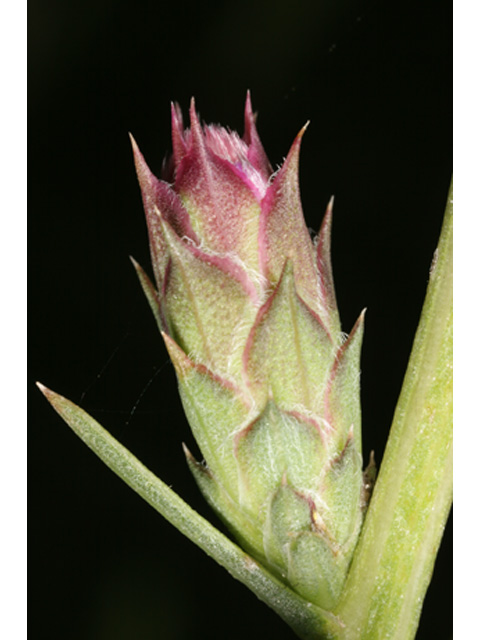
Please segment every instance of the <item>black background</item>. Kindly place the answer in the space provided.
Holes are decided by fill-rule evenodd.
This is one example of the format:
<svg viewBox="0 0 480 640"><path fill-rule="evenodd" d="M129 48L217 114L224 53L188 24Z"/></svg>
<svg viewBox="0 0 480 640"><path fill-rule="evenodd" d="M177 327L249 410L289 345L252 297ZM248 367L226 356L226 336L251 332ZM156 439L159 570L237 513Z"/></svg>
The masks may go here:
<svg viewBox="0 0 480 640"><path fill-rule="evenodd" d="M303 143L300 169L303 205L308 226L317 230L330 194L335 194L333 258L337 295L344 330L349 331L362 308L368 307L362 363L363 445L381 458L424 296L430 262L438 238L451 172L451 5L445 0L414 2L335 0L291 2L267 0L187 2L86 0L80 4L49 0L30 4L29 19L30 373L29 493L30 631L32 639L111 640L293 638L287 625L153 511L90 453L51 410L32 383L37 380L79 403L200 512L213 520L186 468L180 442L195 448L177 396L174 374L127 255L149 268L146 228L127 135L132 130L152 169L158 173L165 152L169 150L169 102L177 99L186 111L191 94L203 119L243 130L243 105L249 87L263 143L274 167L281 163L297 131L308 119L312 121ZM419 639L451 638L451 524L444 539L418 633Z"/></svg>

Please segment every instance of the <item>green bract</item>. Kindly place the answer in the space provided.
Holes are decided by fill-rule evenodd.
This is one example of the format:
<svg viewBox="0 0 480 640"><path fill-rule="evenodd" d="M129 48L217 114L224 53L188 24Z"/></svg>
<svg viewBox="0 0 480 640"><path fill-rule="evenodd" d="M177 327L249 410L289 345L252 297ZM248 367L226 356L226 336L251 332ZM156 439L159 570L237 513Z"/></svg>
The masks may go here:
<svg viewBox="0 0 480 640"><path fill-rule="evenodd" d="M192 101L189 130L184 128L179 107L172 107L173 155L165 165L162 181L153 176L133 141L135 161L147 217L155 287L137 264L137 271L162 333L177 374L184 410L206 463L198 463L186 449L188 463L203 494L246 551L307 600L331 611L338 601L361 526L365 501L362 470L359 365L363 326L363 313L347 340L341 332L332 279L330 259L330 234L332 207L330 202L316 242L312 243L303 218L298 185L298 162L302 130L295 140L282 168L274 175L258 136L249 97L246 98L244 138L217 126L201 126Z"/></svg>

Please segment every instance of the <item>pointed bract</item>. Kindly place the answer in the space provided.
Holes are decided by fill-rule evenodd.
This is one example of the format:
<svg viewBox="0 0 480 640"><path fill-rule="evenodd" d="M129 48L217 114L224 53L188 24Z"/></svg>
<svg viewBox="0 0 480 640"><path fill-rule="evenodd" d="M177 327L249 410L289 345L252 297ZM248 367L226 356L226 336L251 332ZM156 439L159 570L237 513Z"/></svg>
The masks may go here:
<svg viewBox="0 0 480 640"><path fill-rule="evenodd" d="M323 399L320 392L329 376L335 357L335 349L327 332L316 315L307 307L297 294L293 263L289 260L286 264L276 289L260 310L252 327L244 353L244 378L256 397L265 399L268 393L274 398L279 407L288 411L298 410L318 416L322 414Z"/></svg>
<svg viewBox="0 0 480 640"><path fill-rule="evenodd" d="M293 488L284 477L280 485L273 494L272 500L268 503L264 529L263 542L266 556L271 565L275 566L280 573L284 573L287 578L286 567L288 572L288 560L290 545L295 536L301 532L311 530L312 524L312 502Z"/></svg>
<svg viewBox="0 0 480 640"><path fill-rule="evenodd" d="M257 238L258 234L259 203L254 191L239 174L238 167L212 153L206 143L204 134L195 111L191 109L191 133L189 149L177 168L175 184L175 189L190 214L191 224L202 241L205 249L213 253L228 254L247 264L253 271L258 272Z"/></svg>
<svg viewBox="0 0 480 640"><path fill-rule="evenodd" d="M151 172L132 135L130 134L136 170L141 192L147 221L152 261L157 287L161 290L168 260L165 241L162 231L161 217L170 223L180 237L185 236L197 239L191 227L188 214L182 205L177 195L168 184L156 178Z"/></svg>
<svg viewBox="0 0 480 640"><path fill-rule="evenodd" d="M361 417L360 394L360 356L363 336L365 309L360 315L353 329L345 343L339 348L336 357L326 389L324 403L328 422L333 425L337 432L344 435L343 441L337 440L342 449L352 428L357 451L361 454Z"/></svg>
<svg viewBox="0 0 480 640"><path fill-rule="evenodd" d="M240 493L240 505L252 513L257 512L259 507L265 511L269 497L281 483L284 476L293 487L301 491L303 487L314 487L319 484L324 460L324 449L321 436L316 426L305 421L299 420L293 414L280 410L274 402L270 401L257 419L243 429L235 438L235 454L239 471Z"/></svg>
<svg viewBox="0 0 480 640"><path fill-rule="evenodd" d="M135 269L144 293L155 318L160 331L166 331L167 325L163 311L161 299L153 284L141 266L135 261L133 257L130 257L132 263Z"/></svg>
<svg viewBox="0 0 480 640"><path fill-rule="evenodd" d="M193 99L190 108L190 128L184 128L179 105L171 105L173 155L165 163L164 175L173 185L153 177L134 142L133 149L147 217L157 290L136 262L135 267L162 334L177 375L181 399L194 436L205 461L199 464L185 448L188 465L207 501L246 551L309 602L331 610L336 607L358 537L367 499L362 472L360 421L359 368L363 313L348 339L341 334L330 260L331 200L314 246L303 219L298 180L300 142L305 128L298 134L280 171L274 176L257 131L249 93L246 97L244 137L217 125L201 125Z"/></svg>
<svg viewBox="0 0 480 640"><path fill-rule="evenodd" d="M206 500L217 515L230 529L245 550L254 554L262 544L262 538L256 524L245 512L238 509L237 504L228 494L212 473L208 467L196 461L186 446L187 445L183 445L184 451L189 468Z"/></svg>
<svg viewBox="0 0 480 640"><path fill-rule="evenodd" d="M225 490L233 500L239 501L239 492L237 480L237 463L234 453L234 442L236 430L249 422L251 407L238 389L228 381L214 374L204 365L196 365L168 335L164 335L165 344L177 372L180 392L184 408L195 438L205 458L212 473L220 479Z"/></svg>
<svg viewBox="0 0 480 640"><path fill-rule="evenodd" d="M171 102L171 117L172 137L173 159L175 167L178 167L181 161L186 154L187 150L187 146L184 137L183 118L181 110L178 104Z"/></svg>
<svg viewBox="0 0 480 640"><path fill-rule="evenodd" d="M337 542L339 548L347 549L356 542L358 532L362 519L362 512L357 508L362 498L363 484L363 478L361 466L361 445L355 441L352 428L349 433L345 447L338 456L331 458L325 469L325 473L322 483L324 499L332 507L323 514L323 520L331 538Z"/></svg>
<svg viewBox="0 0 480 640"><path fill-rule="evenodd" d="M298 168L300 145L306 127L304 127L297 136L283 165L270 186L262 203L259 237L260 262L263 275L274 285L279 281L286 258L290 259L294 265L296 289L300 296L310 308L321 315L327 314L320 306L318 284L314 250L309 233L304 222L298 182Z"/></svg>
<svg viewBox="0 0 480 640"><path fill-rule="evenodd" d="M260 139L256 127L256 118L253 113L252 108L250 92L247 92L247 96L245 105L244 122L244 139L248 146L248 159L254 167L261 171L264 177L267 182L273 171Z"/></svg>
<svg viewBox="0 0 480 640"><path fill-rule="evenodd" d="M348 567L348 562L345 558L334 553L329 543L321 534L311 531L306 531L299 534L293 538L289 548L289 563L288 570L289 582L295 590L307 600L314 603L321 603L321 606L328 610L332 610L338 602Z"/></svg>
<svg viewBox="0 0 480 640"><path fill-rule="evenodd" d="M320 292L324 306L327 311L327 315L329 322L329 328L332 335L338 335L341 330L334 285L331 261L331 233L333 204L334 200L333 195L327 206L326 212L316 240L316 255L320 286Z"/></svg>
<svg viewBox="0 0 480 640"><path fill-rule="evenodd" d="M255 296L255 291L246 278L241 279L241 270L226 257L208 256L195 247L180 240L167 223L163 223L163 232L169 247L171 262L164 290L164 301L169 332L188 354L197 362L203 362L228 377L238 375L241 366L242 334L246 336L255 313L254 301L251 296Z"/></svg>

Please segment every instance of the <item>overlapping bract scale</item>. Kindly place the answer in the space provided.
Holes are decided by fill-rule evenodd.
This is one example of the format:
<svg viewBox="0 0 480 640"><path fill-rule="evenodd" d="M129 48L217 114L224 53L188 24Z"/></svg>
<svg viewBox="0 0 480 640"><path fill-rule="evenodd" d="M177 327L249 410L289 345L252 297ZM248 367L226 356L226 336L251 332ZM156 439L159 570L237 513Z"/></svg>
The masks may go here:
<svg viewBox="0 0 480 640"><path fill-rule="evenodd" d="M297 294L293 262L287 261L276 289L260 310L253 325L244 354L245 378L258 402L264 405L267 394L271 396L282 409L289 411L299 410L317 416L322 416L323 402L322 392L335 360L335 348L327 332L318 318L303 302Z"/></svg>
<svg viewBox="0 0 480 640"><path fill-rule="evenodd" d="M274 174L259 138L249 94L245 106L245 131L243 137L216 125L201 125L192 100L189 128L185 128L179 106L172 105L172 156L164 162L163 181L153 176L134 141L134 154L147 220L156 287L138 264L134 264L176 370L182 402L204 462L198 462L186 448L187 463L207 501L227 525L244 549L310 602L333 609L345 578L363 517L359 382L359 363L363 326L363 314L347 341L341 332L330 262L331 201L314 244L303 220L298 181L299 150L304 128L296 138L282 168Z"/></svg>

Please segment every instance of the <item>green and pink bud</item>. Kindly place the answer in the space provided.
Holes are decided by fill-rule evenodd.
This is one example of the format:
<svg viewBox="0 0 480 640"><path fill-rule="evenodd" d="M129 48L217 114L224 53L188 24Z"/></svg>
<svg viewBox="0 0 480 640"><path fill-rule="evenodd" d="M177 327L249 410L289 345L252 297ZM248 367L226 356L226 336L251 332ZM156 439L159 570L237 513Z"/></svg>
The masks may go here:
<svg viewBox="0 0 480 640"><path fill-rule="evenodd" d="M305 128L297 135L281 169L274 174L258 136L249 96L246 97L244 138L221 127L201 124L192 100L189 129L184 127L179 107L172 106L172 156L164 165L162 180L153 175L132 138L134 156L147 219L155 286L136 263L136 269L176 369L183 406L205 462L199 464L185 448L188 463L206 499L228 526L244 549L307 600L327 609L335 608L361 528L364 506L361 443L359 365L363 326L363 313L347 340L341 331L334 290L330 258L331 201L314 244L305 225L299 193L298 168L301 141Z"/></svg>

